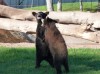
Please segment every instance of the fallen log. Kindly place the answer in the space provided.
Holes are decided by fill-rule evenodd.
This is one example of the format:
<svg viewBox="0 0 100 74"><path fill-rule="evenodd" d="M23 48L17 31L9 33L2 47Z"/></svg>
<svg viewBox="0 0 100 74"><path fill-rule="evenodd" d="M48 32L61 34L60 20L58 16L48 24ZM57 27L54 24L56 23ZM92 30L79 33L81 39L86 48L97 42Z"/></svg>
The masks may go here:
<svg viewBox="0 0 100 74"><path fill-rule="evenodd" d="M93 24L93 27L96 28L100 28L100 24L99 26L100 22L99 20L100 18L100 13L99 12L97 13L83 12L73 11L75 12L68 11L70 12L50 12L49 17L53 19L55 19L59 21L59 23L63 23L67 24L65 23L70 24L68 23L77 24Z"/></svg>
<svg viewBox="0 0 100 74"><path fill-rule="evenodd" d="M89 27L88 29L87 25L69 25L67 24L65 25L57 23L57 25L56 23L57 27L63 35L68 35L82 38L92 41L97 42L95 43L100 43L100 35L99 31L90 31L92 30L88 31ZM37 24L36 22L26 21L21 21L17 20L9 19L0 18L0 27L1 29L12 30L18 31L26 33L27 32L34 32L35 34L36 30Z"/></svg>
<svg viewBox="0 0 100 74"><path fill-rule="evenodd" d="M86 26L88 25L72 25L74 24L67 25L57 24L57 27L63 35L72 36L81 38L92 41L98 43L100 43L100 32L99 31L95 31L89 30L91 29Z"/></svg>
<svg viewBox="0 0 100 74"><path fill-rule="evenodd" d="M0 16L3 17L10 18L11 19L24 20L34 20L35 19L33 15L32 16L32 11L25 10L21 9L17 9L12 7L1 5L0 6Z"/></svg>
<svg viewBox="0 0 100 74"><path fill-rule="evenodd" d="M18 31L26 33L27 31L31 31L35 32L36 31L37 23L35 22L28 21L24 21L16 20L12 19L0 18L0 27L1 29L12 30Z"/></svg>

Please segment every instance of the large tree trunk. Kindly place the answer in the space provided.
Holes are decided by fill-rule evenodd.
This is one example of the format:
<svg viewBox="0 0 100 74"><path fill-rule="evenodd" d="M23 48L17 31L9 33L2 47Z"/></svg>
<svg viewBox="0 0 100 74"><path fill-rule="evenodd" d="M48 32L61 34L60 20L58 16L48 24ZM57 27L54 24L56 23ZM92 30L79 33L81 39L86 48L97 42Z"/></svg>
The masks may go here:
<svg viewBox="0 0 100 74"><path fill-rule="evenodd" d="M46 0L47 7L47 11L53 11L54 10L53 5L53 0Z"/></svg>
<svg viewBox="0 0 100 74"><path fill-rule="evenodd" d="M57 11L62 11L62 0L58 0L57 7Z"/></svg>
<svg viewBox="0 0 100 74"><path fill-rule="evenodd" d="M100 6L100 0L98 0L98 6Z"/></svg>
<svg viewBox="0 0 100 74"><path fill-rule="evenodd" d="M83 5L82 0L79 0L80 4L80 11L83 11Z"/></svg>

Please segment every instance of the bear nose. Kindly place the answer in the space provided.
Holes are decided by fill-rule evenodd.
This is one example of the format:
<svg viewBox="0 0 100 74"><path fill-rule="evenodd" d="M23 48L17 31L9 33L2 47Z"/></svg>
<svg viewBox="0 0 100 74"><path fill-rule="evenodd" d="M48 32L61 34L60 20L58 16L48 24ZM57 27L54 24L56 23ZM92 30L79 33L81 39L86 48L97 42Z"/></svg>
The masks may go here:
<svg viewBox="0 0 100 74"><path fill-rule="evenodd" d="M41 15L39 15L38 14L37 19L42 19Z"/></svg>
<svg viewBox="0 0 100 74"><path fill-rule="evenodd" d="M42 16L40 15L37 16L42 18Z"/></svg>
<svg viewBox="0 0 100 74"><path fill-rule="evenodd" d="M38 17L41 17L39 14Z"/></svg>

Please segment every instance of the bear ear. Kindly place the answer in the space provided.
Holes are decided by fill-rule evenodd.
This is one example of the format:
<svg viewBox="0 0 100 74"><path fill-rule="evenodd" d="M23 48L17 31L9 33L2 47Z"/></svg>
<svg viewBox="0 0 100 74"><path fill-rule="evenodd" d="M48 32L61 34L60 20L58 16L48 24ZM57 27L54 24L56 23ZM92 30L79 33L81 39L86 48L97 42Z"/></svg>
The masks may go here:
<svg viewBox="0 0 100 74"><path fill-rule="evenodd" d="M33 16L36 16L37 13L36 12L32 12Z"/></svg>
<svg viewBox="0 0 100 74"><path fill-rule="evenodd" d="M48 15L50 13L48 11L44 13Z"/></svg>

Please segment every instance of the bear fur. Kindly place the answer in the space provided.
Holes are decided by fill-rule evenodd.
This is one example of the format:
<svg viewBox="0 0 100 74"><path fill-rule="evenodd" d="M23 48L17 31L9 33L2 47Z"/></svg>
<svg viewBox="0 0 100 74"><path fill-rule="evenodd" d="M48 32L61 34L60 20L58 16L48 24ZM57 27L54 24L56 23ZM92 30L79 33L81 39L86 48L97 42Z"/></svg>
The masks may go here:
<svg viewBox="0 0 100 74"><path fill-rule="evenodd" d="M68 52L67 47L65 43L64 39L61 34L59 30L57 28L55 24L56 23L58 22L54 20L47 17L47 18L44 19L45 34L44 35L46 44L47 44L51 53L53 57L54 66L57 72L57 74L62 74L61 66L63 65L67 73L68 71L69 73L68 59Z"/></svg>
<svg viewBox="0 0 100 74"><path fill-rule="evenodd" d="M40 67L40 63L44 60L48 62L52 67L54 66L53 63L53 58L47 45L44 41L44 35L45 29L42 25L42 19L46 18L47 14L48 13L38 12L39 13L32 12L32 14L36 17L37 23L36 36L36 66L34 67L39 68Z"/></svg>

